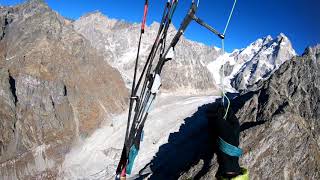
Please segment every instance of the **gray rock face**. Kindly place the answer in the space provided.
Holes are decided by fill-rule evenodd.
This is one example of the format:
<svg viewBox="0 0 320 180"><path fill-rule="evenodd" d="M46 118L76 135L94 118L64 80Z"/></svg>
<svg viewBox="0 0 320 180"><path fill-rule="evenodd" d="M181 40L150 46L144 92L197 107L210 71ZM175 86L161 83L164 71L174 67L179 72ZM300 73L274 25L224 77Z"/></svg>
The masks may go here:
<svg viewBox="0 0 320 180"><path fill-rule="evenodd" d="M250 179L320 179L320 173L320 100L319 96L320 92L320 68L319 47L309 48L306 54L301 57L296 57L282 64L269 79L258 83L254 91L244 92L232 101L232 108L241 122L241 128L240 147L249 151L244 154L240 159L241 166L248 168L250 173ZM180 127L179 132L172 133L169 138L168 143L160 147L158 152L155 157L146 168L141 170L141 176L161 179L165 177L169 177L169 179L213 179L217 170L218 165L213 157L212 148L210 143L210 139L206 133L207 127L204 111L211 105L204 105L191 117L187 118L184 124Z"/></svg>
<svg viewBox="0 0 320 180"><path fill-rule="evenodd" d="M118 71L109 66L90 44L87 40L74 31L69 21L54 12L40 0L32 0L24 4L13 7L0 7L0 14L0 177L6 179L31 179L35 178L42 179L55 178L58 168L70 146L94 131L104 119L108 122L110 114L122 112L126 104L127 90Z"/></svg>
<svg viewBox="0 0 320 180"><path fill-rule="evenodd" d="M316 59L320 58L319 55L320 57L319 53L320 55L320 44L317 44L317 45L313 47L309 47L305 50L304 54L308 54L310 56L316 61Z"/></svg>
<svg viewBox="0 0 320 180"><path fill-rule="evenodd" d="M242 139L243 147L249 147L253 150L242 158L242 163L250 169L253 179L270 178L280 177L282 179L319 179L320 175L319 171L320 159L320 140L319 136L320 128L320 108L319 104L320 100L319 96L320 92L320 58L312 59L313 54L308 53L300 57L294 58L290 61L284 63L268 80L257 85L257 90L253 92L245 93L237 99L240 102L245 100L243 107L238 111L237 115L242 122L253 122L266 121L263 125L246 130L242 135ZM315 54L319 56L319 48L313 48Z"/></svg>
<svg viewBox="0 0 320 180"><path fill-rule="evenodd" d="M130 24L126 22L108 18L98 12L81 17L80 19L74 22L74 28L89 40L93 46L99 50L104 56L106 60L120 71L127 84L128 87L131 88L130 82L132 81L133 71L140 31L140 24ZM165 90L176 91L183 90L183 92L190 91L204 92L208 90L210 91L215 89L215 83L210 72L206 66L210 60L212 61L221 53L214 48L211 48L199 43L194 42L181 38L175 50L175 58L164 66L163 81L163 89ZM159 27L159 23L153 23L150 27L146 27L145 33L142 39L142 46L140 52L141 57L139 61L139 70L141 71L148 55ZM168 44L175 34L176 29L170 28L168 32ZM155 58L155 62L157 62L158 58Z"/></svg>

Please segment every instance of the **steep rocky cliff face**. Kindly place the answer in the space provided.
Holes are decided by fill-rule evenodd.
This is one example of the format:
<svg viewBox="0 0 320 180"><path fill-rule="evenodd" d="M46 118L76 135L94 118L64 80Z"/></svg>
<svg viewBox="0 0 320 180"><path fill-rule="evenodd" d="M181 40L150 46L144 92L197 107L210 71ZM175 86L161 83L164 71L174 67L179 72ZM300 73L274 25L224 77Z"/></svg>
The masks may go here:
<svg viewBox="0 0 320 180"><path fill-rule="evenodd" d="M93 46L99 50L104 56L106 60L120 71L129 88L132 80L134 66L140 30L140 24L133 24L118 20L109 18L98 12L86 15L74 22L75 29L89 40ZM209 62L215 59L221 52L214 48L208 47L200 43L193 42L182 37L175 49L175 56L174 60L168 62L164 67L164 71L162 75L163 81L163 90L186 92L190 92L194 91L199 92L211 91L217 88L210 72L206 66ZM155 22L148 27L147 26L142 39L142 46L140 51L139 68L141 71L153 44L160 24ZM176 28L171 27L168 32L168 44L171 38L172 39L176 32ZM154 59L157 63L157 58Z"/></svg>
<svg viewBox="0 0 320 180"><path fill-rule="evenodd" d="M75 32L70 22L51 10L40 0L31 0L24 4L13 7L0 7L0 14L0 150L0 177L7 179L47 178L56 176L56 169L63 160L64 155L73 143L92 133L105 119L108 124L108 119L112 113L122 112L126 104L127 91L119 72L108 65L103 59L82 36Z"/></svg>
<svg viewBox="0 0 320 180"><path fill-rule="evenodd" d="M251 150L240 158L240 164L250 170L250 179L320 179L320 173L320 100L319 96L320 92L320 48L318 46L313 48L308 48L302 57L296 57L291 60L286 62L267 80L258 82L251 90L243 91L239 97L235 98L232 102L232 108L241 122L241 130L240 147ZM205 118L205 110L213 106L209 105L201 106L196 114L186 119L184 124L180 128L179 132L172 133L167 144L162 145L153 160L143 169L140 172L141 177L177 179L213 179L215 175L218 165L213 157L210 139L207 134L207 126ZM190 128L196 125L196 129ZM171 159L175 159L173 163Z"/></svg>
<svg viewBox="0 0 320 180"><path fill-rule="evenodd" d="M284 63L267 81L258 83L255 91L246 93L239 97L237 101L246 103L240 108L237 114L241 122L265 122L264 124L245 131L242 135L242 139L243 147L249 147L253 150L242 158L242 163L250 169L253 179L262 178L268 178L272 179L276 177L283 179L319 179L320 175L320 133L320 100L319 96L320 92L320 60L319 56L320 48L309 48L314 54L307 52L301 57L294 58L290 61Z"/></svg>

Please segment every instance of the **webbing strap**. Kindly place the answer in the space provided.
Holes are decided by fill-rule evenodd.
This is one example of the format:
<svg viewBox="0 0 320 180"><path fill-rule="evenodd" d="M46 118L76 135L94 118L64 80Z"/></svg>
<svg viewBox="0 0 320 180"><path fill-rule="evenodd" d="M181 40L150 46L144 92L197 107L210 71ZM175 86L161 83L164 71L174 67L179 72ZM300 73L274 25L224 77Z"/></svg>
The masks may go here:
<svg viewBox="0 0 320 180"><path fill-rule="evenodd" d="M220 150L226 154L230 156L240 157L243 153L242 149L239 148L230 144L225 141L220 137L219 137L217 141L218 141L218 145Z"/></svg>

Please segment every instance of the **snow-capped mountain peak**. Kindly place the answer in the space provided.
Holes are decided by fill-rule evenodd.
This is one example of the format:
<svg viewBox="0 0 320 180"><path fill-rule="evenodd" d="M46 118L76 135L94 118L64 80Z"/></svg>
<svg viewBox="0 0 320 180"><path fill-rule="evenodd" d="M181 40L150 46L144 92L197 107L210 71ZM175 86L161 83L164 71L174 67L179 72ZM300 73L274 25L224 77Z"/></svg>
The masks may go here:
<svg viewBox="0 0 320 180"><path fill-rule="evenodd" d="M263 39L259 39L240 52L238 56L234 57L238 59L237 63L243 63L241 68L234 77L231 77L232 81L232 86L237 89L244 89L262 79L268 78L272 73L275 70L286 61L297 55L290 42L289 38L282 33L281 33L274 39L269 35Z"/></svg>
<svg viewBox="0 0 320 180"><path fill-rule="evenodd" d="M296 56L296 52L292 47L291 43L288 37L281 33L275 39L270 35L263 38L258 39L245 48L239 50L235 49L232 53L226 53L220 56L213 62L208 65L209 70L211 71L215 80L220 86L224 86L229 90L233 88L238 89L245 89L249 85L251 85L262 79L268 78L270 74L280 66L284 62L290 59L294 56ZM224 79L221 79L223 64L224 66Z"/></svg>
<svg viewBox="0 0 320 180"><path fill-rule="evenodd" d="M182 37L176 48L175 59L166 65L163 73L164 83L163 88L172 90L181 89L189 89L193 91L195 89L202 91L222 84L232 90L231 84L236 89L243 89L261 79L266 78L285 61L291 59L296 54L288 37L281 33L274 39L270 34L253 42L247 47L239 50L235 50L231 53L222 54L222 50L216 47L209 47L201 43L193 42ZM130 23L106 17L98 11L85 16L74 22L74 28L89 40L93 46L99 50L110 64L119 70L127 83L127 88L131 87L134 62L136 55L140 29L140 23ZM142 45L140 50L139 67L140 71L143 66L149 53L160 25L158 22L154 22L147 27L142 39ZM176 32L176 28L172 25L168 31L168 43ZM223 65L225 78L221 80L222 69Z"/></svg>

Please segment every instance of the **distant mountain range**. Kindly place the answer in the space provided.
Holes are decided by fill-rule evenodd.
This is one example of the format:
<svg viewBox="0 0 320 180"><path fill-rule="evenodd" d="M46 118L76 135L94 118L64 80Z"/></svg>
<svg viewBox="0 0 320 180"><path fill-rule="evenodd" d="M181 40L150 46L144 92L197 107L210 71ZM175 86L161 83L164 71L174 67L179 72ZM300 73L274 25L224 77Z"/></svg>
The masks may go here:
<svg viewBox="0 0 320 180"><path fill-rule="evenodd" d="M282 33L275 39L270 36L255 41L245 48L228 53L222 54L222 50L216 47L211 47L184 38L178 43L175 54L175 59L166 64L163 83L164 83L164 88L173 91L181 89L193 92L209 91L217 88L217 86L221 86L222 65L225 64L225 85L230 91L232 85L236 90L244 89L249 85L251 85L261 79L265 79L284 62L297 55L292 47L290 40ZM111 19L99 12L95 12L84 16L74 22L74 28L89 40L93 46L99 50L104 56L107 61L121 72L129 87L132 77L140 29L140 24L131 24L121 20ZM143 38L140 62L140 68L142 67L150 50L159 27L158 23L154 22L147 28ZM169 31L169 40L177 32L173 26Z"/></svg>

